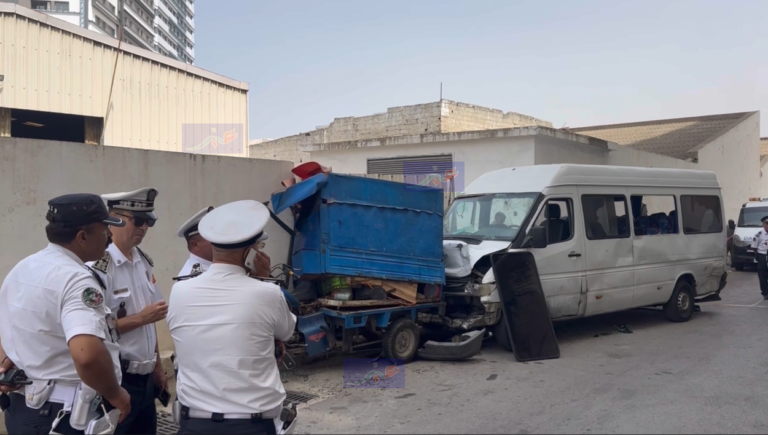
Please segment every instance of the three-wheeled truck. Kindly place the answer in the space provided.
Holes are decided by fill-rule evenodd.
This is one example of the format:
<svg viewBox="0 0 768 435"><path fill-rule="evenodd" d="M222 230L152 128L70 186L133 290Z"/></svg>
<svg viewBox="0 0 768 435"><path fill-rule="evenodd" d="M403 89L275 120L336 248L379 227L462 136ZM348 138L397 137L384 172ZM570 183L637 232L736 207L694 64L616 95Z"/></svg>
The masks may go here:
<svg viewBox="0 0 768 435"><path fill-rule="evenodd" d="M288 262L274 267L287 299L298 319L294 337L285 344L290 355L313 358L341 351L348 354L370 349L380 349L383 357L411 362L421 346L420 318L442 318L446 307L441 292L445 282L442 240L444 201L443 190L370 178L321 172L295 184L271 196L272 217L291 235L291 249ZM289 227L276 216L291 209L294 219L294 229ZM480 339L476 345L479 352Z"/></svg>

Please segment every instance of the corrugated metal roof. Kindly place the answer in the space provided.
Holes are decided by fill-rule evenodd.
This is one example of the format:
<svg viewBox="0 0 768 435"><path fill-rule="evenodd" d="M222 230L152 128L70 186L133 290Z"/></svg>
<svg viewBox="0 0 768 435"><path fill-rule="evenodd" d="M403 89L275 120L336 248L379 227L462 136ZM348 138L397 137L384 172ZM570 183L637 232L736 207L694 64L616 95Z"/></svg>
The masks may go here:
<svg viewBox="0 0 768 435"><path fill-rule="evenodd" d="M639 150L654 153L684 160L697 157L697 152L700 148L740 123L744 119L756 112L741 112L728 114L649 121L632 123L573 128L568 130L584 135L595 137Z"/></svg>
<svg viewBox="0 0 768 435"><path fill-rule="evenodd" d="M768 137L766 137L760 139L760 153L761 157L767 155L768 155Z"/></svg>

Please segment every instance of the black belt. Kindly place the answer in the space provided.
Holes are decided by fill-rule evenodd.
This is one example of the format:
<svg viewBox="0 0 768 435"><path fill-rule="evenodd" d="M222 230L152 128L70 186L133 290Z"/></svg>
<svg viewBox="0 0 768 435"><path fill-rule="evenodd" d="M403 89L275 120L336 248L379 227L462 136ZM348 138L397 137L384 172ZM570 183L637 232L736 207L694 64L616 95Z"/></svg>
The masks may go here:
<svg viewBox="0 0 768 435"><path fill-rule="evenodd" d="M255 423L270 420L268 419L262 418L262 413L251 413L250 416L250 423ZM181 417L186 420L189 420L190 418L189 414L190 408L182 404L181 409ZM225 421L223 413L212 413L211 417L211 421L216 422L221 422Z"/></svg>

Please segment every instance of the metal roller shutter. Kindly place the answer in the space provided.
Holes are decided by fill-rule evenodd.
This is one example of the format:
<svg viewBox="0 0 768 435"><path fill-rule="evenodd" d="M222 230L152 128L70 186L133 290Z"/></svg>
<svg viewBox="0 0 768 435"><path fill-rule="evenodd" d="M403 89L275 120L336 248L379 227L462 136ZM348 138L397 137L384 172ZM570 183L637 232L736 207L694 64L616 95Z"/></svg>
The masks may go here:
<svg viewBox="0 0 768 435"><path fill-rule="evenodd" d="M453 162L451 153L442 155L420 156L414 156L391 158L368 159L367 164L367 174L402 175L444 173L453 169Z"/></svg>

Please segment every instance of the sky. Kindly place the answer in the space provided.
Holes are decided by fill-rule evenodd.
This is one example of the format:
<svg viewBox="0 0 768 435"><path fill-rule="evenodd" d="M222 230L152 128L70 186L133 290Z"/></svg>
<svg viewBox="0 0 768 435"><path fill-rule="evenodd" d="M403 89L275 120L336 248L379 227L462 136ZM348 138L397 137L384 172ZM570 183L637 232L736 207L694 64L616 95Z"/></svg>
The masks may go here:
<svg viewBox="0 0 768 435"><path fill-rule="evenodd" d="M249 138L278 138L312 130L339 117L362 116L384 112L390 107L439 101L441 81L446 99L520 113L551 121L554 127L572 127L761 110L761 136L768 136L768 0L619 1L587 0L574 1L448 0L310 1L223 0L195 2L195 65L249 84Z"/></svg>

